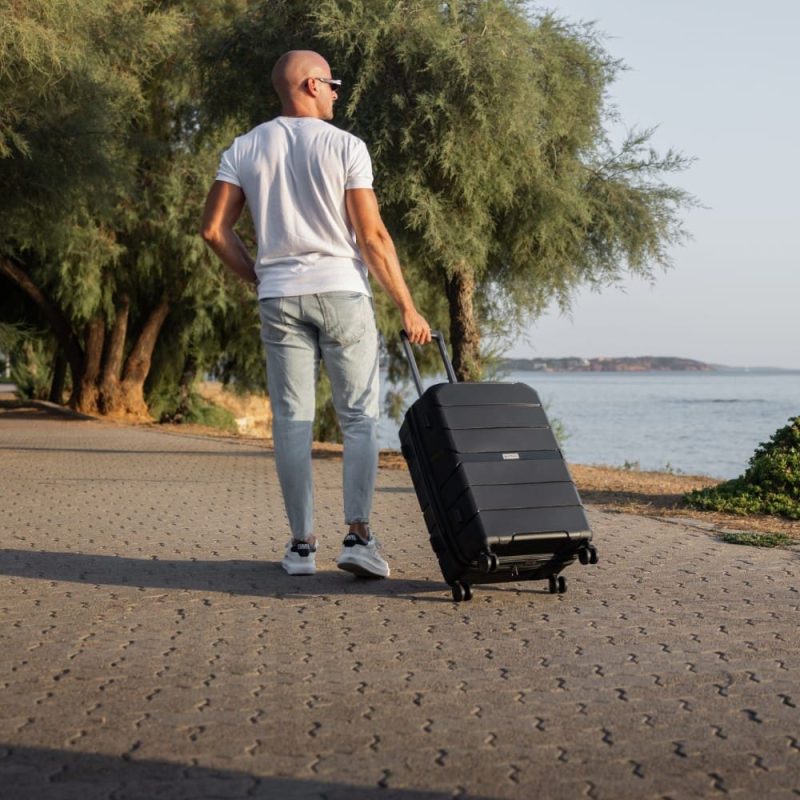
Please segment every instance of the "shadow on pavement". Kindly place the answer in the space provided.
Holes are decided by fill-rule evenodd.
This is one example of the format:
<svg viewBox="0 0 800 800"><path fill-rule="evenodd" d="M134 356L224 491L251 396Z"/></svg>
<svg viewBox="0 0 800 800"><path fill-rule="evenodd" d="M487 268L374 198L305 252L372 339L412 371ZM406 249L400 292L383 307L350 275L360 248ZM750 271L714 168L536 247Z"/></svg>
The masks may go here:
<svg viewBox="0 0 800 800"><path fill-rule="evenodd" d="M152 800L156 798L268 798L278 800L443 800L454 796L450 793L395 789L390 786L345 784L328 781L252 775L242 771L224 770L152 760L139 760L122 757L55 749L24 747L0 744L0 785L3 798L35 798L39 800L54 800L107 798L112 797L116 800ZM471 800L490 800L490 798L470 795Z"/></svg>
<svg viewBox="0 0 800 800"><path fill-rule="evenodd" d="M83 419L66 415L59 415L55 414L49 415L41 413L36 409L25 405L19 404L10 405L7 401L0 401L0 422L13 421L30 421L35 418L37 424L41 422L83 422Z"/></svg>
<svg viewBox="0 0 800 800"><path fill-rule="evenodd" d="M187 560L139 559L122 556L8 549L1 549L0 554L0 574L9 576L102 585L198 590L240 595L281 597L286 596L362 595L451 602L447 587L442 580L411 580L398 576L385 580L358 578L318 563L318 573L313 576L288 576L276 561L236 560ZM448 597L417 598L418 594L447 593Z"/></svg>

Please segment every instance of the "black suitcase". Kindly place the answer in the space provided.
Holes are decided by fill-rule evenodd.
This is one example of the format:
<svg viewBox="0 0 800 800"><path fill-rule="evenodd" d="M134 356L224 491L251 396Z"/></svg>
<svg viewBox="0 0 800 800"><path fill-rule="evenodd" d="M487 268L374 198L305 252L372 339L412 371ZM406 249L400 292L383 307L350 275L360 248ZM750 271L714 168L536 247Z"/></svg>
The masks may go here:
<svg viewBox="0 0 800 800"><path fill-rule="evenodd" d="M577 559L583 564L597 563L597 553L584 509L536 391L522 383L458 383L440 332L433 332L450 382L431 386L425 392L407 335L401 332L402 343L420 397L409 407L400 430L401 446L440 567L456 601L471 599L471 584L547 579L551 593L566 591L566 580L559 572Z"/></svg>

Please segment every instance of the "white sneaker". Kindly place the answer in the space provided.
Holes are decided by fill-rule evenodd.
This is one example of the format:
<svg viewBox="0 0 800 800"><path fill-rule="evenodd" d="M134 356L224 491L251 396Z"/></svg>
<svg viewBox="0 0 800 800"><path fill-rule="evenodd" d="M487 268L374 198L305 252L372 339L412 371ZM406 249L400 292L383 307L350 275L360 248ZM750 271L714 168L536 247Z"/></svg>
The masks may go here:
<svg viewBox="0 0 800 800"><path fill-rule="evenodd" d="M291 575L313 575L316 571L315 557L316 551L316 544L312 545L306 542L302 542L291 540L286 544L286 551L281 563L284 570Z"/></svg>
<svg viewBox="0 0 800 800"><path fill-rule="evenodd" d="M370 534L369 542L364 542L356 533L348 533L343 542L343 549L336 561L337 566L341 569L359 576L389 578L390 570L388 563L381 556L378 551L379 545L374 535Z"/></svg>

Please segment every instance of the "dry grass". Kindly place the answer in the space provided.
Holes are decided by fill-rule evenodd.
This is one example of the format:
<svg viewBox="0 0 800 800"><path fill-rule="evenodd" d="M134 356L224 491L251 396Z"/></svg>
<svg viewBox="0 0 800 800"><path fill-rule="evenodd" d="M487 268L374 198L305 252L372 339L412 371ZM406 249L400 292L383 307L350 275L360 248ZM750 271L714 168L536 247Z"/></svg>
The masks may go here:
<svg viewBox="0 0 800 800"><path fill-rule="evenodd" d="M786 534L800 541L800 522L769 515L756 515L742 516L725 513L703 511L685 507L682 503L682 496L691 490L716 485L721 481L702 476L675 475L670 473L642 472L607 467L572 465L571 470L584 502L609 510L651 516L684 517L700 520L720 530L754 531L764 533Z"/></svg>
<svg viewBox="0 0 800 800"><path fill-rule="evenodd" d="M205 400L225 409L233 414L240 434L262 438L269 438L271 434L272 416L270 403L268 397L254 394L238 395L224 388L220 382L200 382L197 387L198 394Z"/></svg>
<svg viewBox="0 0 800 800"><path fill-rule="evenodd" d="M739 516L731 514L701 511L683 506L681 496L692 490L715 485L720 482L709 477L657 472L644 472L611 467L574 465L570 469L583 501L587 504L612 512L637 514L654 517L682 517L699 521L719 530L754 531L764 533L785 534L800 541L800 522L764 515ZM395 451L381 451L381 467L406 469L403 456Z"/></svg>

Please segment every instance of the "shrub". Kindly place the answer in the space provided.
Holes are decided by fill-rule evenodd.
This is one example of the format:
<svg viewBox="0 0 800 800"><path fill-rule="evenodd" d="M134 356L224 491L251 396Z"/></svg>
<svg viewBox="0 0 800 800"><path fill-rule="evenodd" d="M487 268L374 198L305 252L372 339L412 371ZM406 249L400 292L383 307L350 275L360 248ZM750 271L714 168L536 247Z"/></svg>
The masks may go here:
<svg viewBox="0 0 800 800"><path fill-rule="evenodd" d="M52 378L52 356L47 345L44 340L31 338L24 341L17 349L16 357L12 364L10 375L10 381L16 385L16 394L21 399L48 400Z"/></svg>
<svg viewBox="0 0 800 800"><path fill-rule="evenodd" d="M748 469L742 476L710 488L693 491L684 496L686 505L699 509L729 512L740 515L759 514L777 515L791 519L800 519L800 416L789 419L789 423L777 431L767 443L761 443L750 460Z"/></svg>
<svg viewBox="0 0 800 800"><path fill-rule="evenodd" d="M234 415L228 410L217 405L204 400L197 395L192 396L188 412L184 418L183 422L197 424L219 429L231 433L237 433L238 427Z"/></svg>
<svg viewBox="0 0 800 800"><path fill-rule="evenodd" d="M777 533L744 532L734 531L729 531L722 534L721 539L727 543L769 548L787 546L797 544L798 540L789 535Z"/></svg>
<svg viewBox="0 0 800 800"><path fill-rule="evenodd" d="M230 411L204 399L196 391L190 391L181 403L171 394L151 396L150 411L161 423L171 423L176 424L191 423L219 429L231 433L239 432L235 416Z"/></svg>

